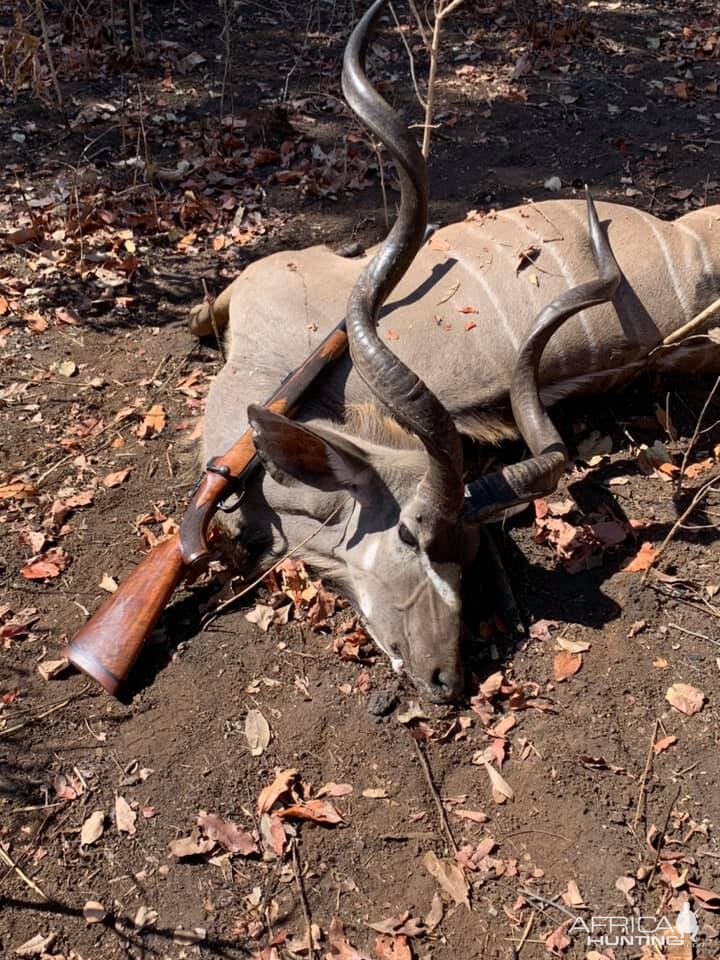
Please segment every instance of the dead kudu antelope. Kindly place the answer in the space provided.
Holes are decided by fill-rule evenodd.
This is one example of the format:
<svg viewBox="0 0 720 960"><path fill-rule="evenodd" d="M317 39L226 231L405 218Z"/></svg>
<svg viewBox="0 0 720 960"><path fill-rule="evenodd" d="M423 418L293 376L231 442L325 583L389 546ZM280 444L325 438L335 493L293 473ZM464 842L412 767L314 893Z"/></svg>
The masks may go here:
<svg viewBox="0 0 720 960"><path fill-rule="evenodd" d="M707 323L673 348L654 349L720 295L720 206L689 213L671 225L627 206L569 199L530 204L443 228L426 244L427 178L425 161L401 119L370 85L365 73L366 50L384 2L379 0L365 14L350 38L344 58L343 87L348 104L394 157L401 185L400 215L385 242L362 259L343 259L323 246L272 255L248 267L214 303L215 324L228 327L227 361L211 387L206 411L204 457L222 454L249 422L262 465L245 488L237 511L223 515L223 528L245 547L259 568L310 536L303 555L317 571L335 583L355 605L376 642L431 700L448 702L462 691L460 577L478 547L477 525L554 488L566 465L567 453L543 406L572 395L607 390L645 369L697 369L720 365L720 350L706 335ZM255 405L345 316L351 356L342 358L311 389L293 421ZM519 433L530 450L531 458L488 475L475 476L469 451ZM516 270L518 251L534 245L537 287ZM194 310L190 327L207 331L207 306ZM457 308L473 305L476 327L469 331Z"/></svg>

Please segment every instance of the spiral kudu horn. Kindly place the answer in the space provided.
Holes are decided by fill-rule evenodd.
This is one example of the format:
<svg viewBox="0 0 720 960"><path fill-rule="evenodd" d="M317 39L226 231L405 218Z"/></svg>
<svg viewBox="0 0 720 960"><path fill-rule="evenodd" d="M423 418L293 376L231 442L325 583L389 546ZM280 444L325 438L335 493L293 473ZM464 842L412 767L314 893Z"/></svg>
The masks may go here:
<svg viewBox="0 0 720 960"><path fill-rule="evenodd" d="M510 397L514 420L533 457L483 477L470 485L464 513L466 519L480 522L512 505L529 501L553 491L566 467L568 459L567 451L540 398L538 382L538 371L544 349L553 335L563 323L582 310L612 300L620 282L621 274L599 221L590 193L586 190L589 227L592 251L599 271L599 278L572 288L555 299L539 313L517 359L511 385Z"/></svg>
<svg viewBox="0 0 720 960"><path fill-rule="evenodd" d="M396 163L401 187L401 199L399 215L389 235L359 278L350 295L346 317L350 351L355 369L372 392L394 417L421 440L429 456L429 467L418 487L418 517L431 512L437 516L456 517L463 501L462 450L460 438L448 411L419 377L395 356L379 337L376 327L379 310L389 294L407 270L422 244L427 220L427 171L425 161L413 137L400 117L370 84L365 72L366 53L375 25L387 0L376 0L358 23L349 39L344 56L342 84L346 100L359 119L363 121L388 150Z"/></svg>

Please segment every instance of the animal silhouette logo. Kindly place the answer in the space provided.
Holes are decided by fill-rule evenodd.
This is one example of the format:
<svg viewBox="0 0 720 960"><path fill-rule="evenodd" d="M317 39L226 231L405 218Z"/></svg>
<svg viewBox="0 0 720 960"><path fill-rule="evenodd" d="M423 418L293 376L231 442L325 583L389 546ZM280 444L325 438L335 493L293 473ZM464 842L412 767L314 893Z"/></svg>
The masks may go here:
<svg viewBox="0 0 720 960"><path fill-rule="evenodd" d="M689 901L685 901L679 914L676 921L676 928L677 932L685 937L689 936L690 941L694 943L697 937L698 929L698 923L695 913L691 910Z"/></svg>

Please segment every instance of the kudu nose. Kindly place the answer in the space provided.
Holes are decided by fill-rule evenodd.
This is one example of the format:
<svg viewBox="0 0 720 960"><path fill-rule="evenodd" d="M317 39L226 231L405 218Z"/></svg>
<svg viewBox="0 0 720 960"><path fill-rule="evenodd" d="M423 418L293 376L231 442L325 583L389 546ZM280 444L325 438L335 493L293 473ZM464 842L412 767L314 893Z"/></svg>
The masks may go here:
<svg viewBox="0 0 720 960"><path fill-rule="evenodd" d="M455 701L463 691L465 683L464 674L462 670L443 668L434 671L429 685L430 700L435 703L441 704Z"/></svg>

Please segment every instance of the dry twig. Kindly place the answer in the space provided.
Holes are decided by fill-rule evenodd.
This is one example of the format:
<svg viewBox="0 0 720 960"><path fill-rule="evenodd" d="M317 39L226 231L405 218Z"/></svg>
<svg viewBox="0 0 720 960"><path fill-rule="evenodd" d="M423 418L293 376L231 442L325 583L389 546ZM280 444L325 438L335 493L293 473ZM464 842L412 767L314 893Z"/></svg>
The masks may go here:
<svg viewBox="0 0 720 960"><path fill-rule="evenodd" d="M413 739L413 743L416 752L421 764L430 791L437 808L442 828L446 836L453 853L458 853L458 847L453 835L442 800L435 785L429 762L423 750L420 746L417 740Z"/></svg>
<svg viewBox="0 0 720 960"><path fill-rule="evenodd" d="M646 791L647 781L652 762L654 747L659 725L659 722L656 718L653 728L645 766L640 785L635 816L633 824L633 833L637 830L638 823L640 818L642 806Z"/></svg>
<svg viewBox="0 0 720 960"><path fill-rule="evenodd" d="M427 159L430 151L430 143L435 95L435 89L440 47L440 38L444 19L458 7L464 0L434 0L435 18L429 50L430 64L427 85L427 96L426 100L422 149L423 156Z"/></svg>
<svg viewBox="0 0 720 960"><path fill-rule="evenodd" d="M720 377L718 377L708 395L697 420L692 437L684 453L680 468L676 478L675 487L676 495L680 493L688 461L697 441L707 410L720 385Z"/></svg>
<svg viewBox="0 0 720 960"><path fill-rule="evenodd" d="M291 845L293 865L293 871L297 888L301 903L305 924L309 960L316 960L317 957L312 930L312 918L303 880L298 851L297 839L294 839Z"/></svg>
<svg viewBox="0 0 720 960"><path fill-rule="evenodd" d="M63 115L66 125L68 124L67 118L65 114L63 98L52 51L46 22L44 12L44 5L43 0L36 0L35 7L37 16L40 26L49 69L55 91L59 111Z"/></svg>
<svg viewBox="0 0 720 960"><path fill-rule="evenodd" d="M648 568L644 573L641 580L641 584L644 585L651 571L658 563L665 551L667 547L687 519L694 511L697 507L720 480L720 476L715 476L704 484L698 491L685 511L679 516L662 542Z"/></svg>
<svg viewBox="0 0 720 960"><path fill-rule="evenodd" d="M657 839L657 846L655 859L647 881L647 888L650 889L656 872L664 844L666 834L674 806L680 795L682 785L679 785L669 806L663 827Z"/></svg>
<svg viewBox="0 0 720 960"><path fill-rule="evenodd" d="M23 882L32 890L45 901L50 902L51 898L40 888L38 884L29 877L24 872L3 848L0 845L0 858L12 871L16 873Z"/></svg>

